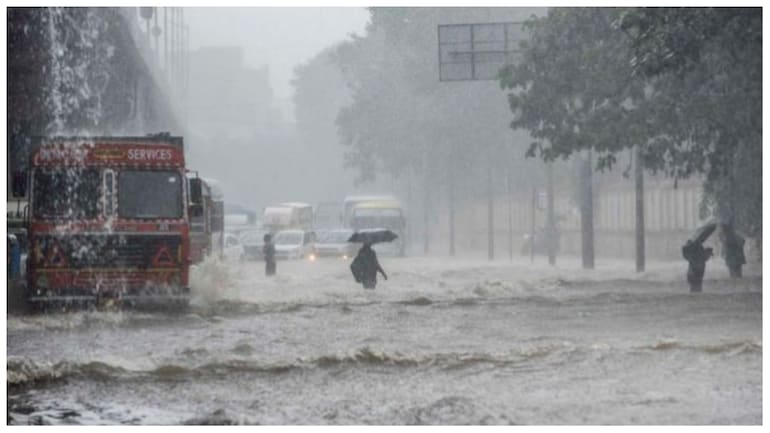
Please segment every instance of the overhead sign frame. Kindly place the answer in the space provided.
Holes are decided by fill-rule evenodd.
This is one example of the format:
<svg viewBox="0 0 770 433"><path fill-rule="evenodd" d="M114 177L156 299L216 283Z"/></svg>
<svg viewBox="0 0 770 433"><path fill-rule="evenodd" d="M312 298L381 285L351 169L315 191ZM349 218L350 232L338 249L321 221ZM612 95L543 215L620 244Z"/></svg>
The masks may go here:
<svg viewBox="0 0 770 433"><path fill-rule="evenodd" d="M438 26L439 81L471 81L498 80L499 70L508 65L515 64L520 58L520 42L527 39L528 35L523 28L523 22L498 22L491 23L446 24Z"/></svg>

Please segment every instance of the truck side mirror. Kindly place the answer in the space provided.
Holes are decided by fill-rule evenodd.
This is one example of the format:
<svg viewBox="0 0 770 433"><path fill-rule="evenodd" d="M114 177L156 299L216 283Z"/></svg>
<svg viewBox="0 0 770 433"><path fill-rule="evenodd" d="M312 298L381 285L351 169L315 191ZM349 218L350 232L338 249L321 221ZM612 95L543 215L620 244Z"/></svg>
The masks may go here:
<svg viewBox="0 0 770 433"><path fill-rule="evenodd" d="M202 205L202 186L201 179L197 178L189 179L190 193L190 201L191 205Z"/></svg>
<svg viewBox="0 0 770 433"><path fill-rule="evenodd" d="M12 179L12 196L15 198L22 198L26 196L27 184L27 176L26 172L14 172Z"/></svg>

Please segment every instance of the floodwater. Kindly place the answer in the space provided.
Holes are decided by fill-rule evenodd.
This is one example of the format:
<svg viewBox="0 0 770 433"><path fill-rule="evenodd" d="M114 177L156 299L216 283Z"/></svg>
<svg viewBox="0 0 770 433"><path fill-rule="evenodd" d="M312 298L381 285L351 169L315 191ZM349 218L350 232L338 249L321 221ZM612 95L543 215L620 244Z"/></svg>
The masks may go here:
<svg viewBox="0 0 770 433"><path fill-rule="evenodd" d="M364 290L352 281L346 260L278 262L278 276L266 280L261 262L208 261L195 270L193 306L186 312L102 311L8 317L8 424L482 424L762 424L762 308L761 275L730 282L720 260L710 261L703 293L690 295L683 280L684 263L649 263L647 273L635 274L631 262L597 263L598 270L582 271L577 262L560 260L558 269L526 261L380 257L390 280L380 280L376 290Z"/></svg>

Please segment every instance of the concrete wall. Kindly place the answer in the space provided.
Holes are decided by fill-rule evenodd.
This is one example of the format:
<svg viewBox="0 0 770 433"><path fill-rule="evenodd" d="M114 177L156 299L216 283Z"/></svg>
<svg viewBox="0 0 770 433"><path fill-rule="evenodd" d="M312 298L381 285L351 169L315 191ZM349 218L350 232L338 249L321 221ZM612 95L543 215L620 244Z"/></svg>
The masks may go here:
<svg viewBox="0 0 770 433"><path fill-rule="evenodd" d="M702 192L699 181L682 182L674 189L672 180L649 182L645 187L646 252L648 258L677 260L681 258L681 247L685 241L701 223L699 208ZM594 189L594 207L595 253L597 258L605 257L634 259L635 255L635 196L633 181L627 181ZM496 195L494 205L494 227L495 257L508 258L512 244L514 256L520 256L524 242L524 235L530 233L532 222L532 195L518 190L510 199L510 213L511 227L509 231L509 201L506 195ZM456 222L456 250L458 255L468 254L486 254L488 233L488 205L484 197L462 199L457 205ZM581 252L580 210L566 192L555 193L555 211L561 236L560 241L560 254L580 256ZM445 204L437 205L431 220L431 252L443 254L448 251L449 219ZM546 211L535 207L535 227L544 227L546 219ZM422 252L421 244L413 251ZM715 236L709 242L715 245Z"/></svg>

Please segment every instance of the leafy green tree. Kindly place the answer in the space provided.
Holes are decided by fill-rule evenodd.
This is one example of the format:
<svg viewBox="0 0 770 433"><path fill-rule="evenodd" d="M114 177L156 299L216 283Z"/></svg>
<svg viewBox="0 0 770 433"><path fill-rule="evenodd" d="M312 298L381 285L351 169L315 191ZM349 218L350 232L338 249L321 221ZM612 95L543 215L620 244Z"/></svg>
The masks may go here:
<svg viewBox="0 0 770 433"><path fill-rule="evenodd" d="M546 17L529 21L527 27L531 33L531 38L525 45L520 63L505 69L501 74L501 87L512 90L509 94L509 103L514 116L511 126L515 129L526 129L534 139L527 151L528 157L537 155L548 161L568 157L577 151L592 150L597 153L597 167L610 169L616 161L616 152L639 143L640 132L632 120L640 114L637 102L643 98L644 83L632 77L628 37L612 24L618 19L618 10L606 8L551 9Z"/></svg>
<svg viewBox="0 0 770 433"><path fill-rule="evenodd" d="M761 13L760 9L700 8L567 8L550 10L548 16L529 22L532 38L524 48L521 64L506 69L501 76L501 86L510 90L509 100L513 116L512 127L527 129L535 139L527 153L549 160L590 149L595 152L598 169L612 167L616 153L638 144L645 167L653 171L661 171L677 179L699 174L705 175L706 207L711 206L721 218L731 219L750 236L761 234L761 147Z"/></svg>
<svg viewBox="0 0 770 433"><path fill-rule="evenodd" d="M621 28L632 37L632 63L635 74L655 80L656 96L653 100L654 114L651 118L658 132L648 150L647 159L652 161L651 152L665 155L671 166L670 172L682 177L696 172L706 173L704 211L713 210L722 219L734 221L744 232L757 239L761 238L761 187L762 79L762 10L757 8L646 8L625 10L620 21Z"/></svg>

